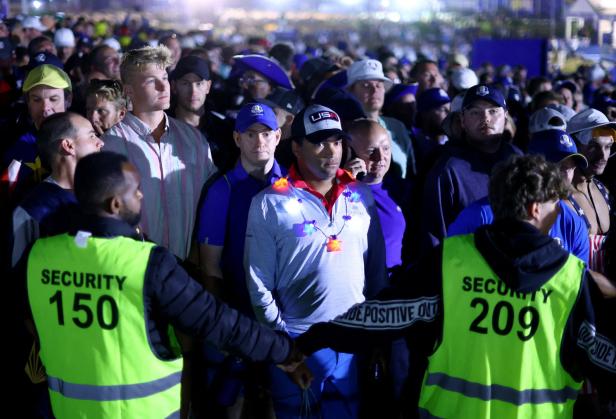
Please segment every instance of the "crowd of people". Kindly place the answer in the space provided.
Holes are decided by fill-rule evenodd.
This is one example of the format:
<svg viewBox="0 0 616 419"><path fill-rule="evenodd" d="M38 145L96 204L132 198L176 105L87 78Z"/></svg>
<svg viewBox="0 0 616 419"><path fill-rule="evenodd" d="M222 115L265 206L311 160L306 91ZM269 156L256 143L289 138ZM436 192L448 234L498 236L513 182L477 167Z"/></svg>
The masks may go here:
<svg viewBox="0 0 616 419"><path fill-rule="evenodd" d="M437 60L419 56L412 62L384 46L358 54L358 48L306 48L254 38L242 45L224 45L193 34L189 45L180 35L76 19L54 22L32 17L0 22L0 83L2 178L3 271L10 283L8 298L12 389L24 417L206 417L210 418L505 417L616 417L616 325L613 321L616 281L613 230L616 178L610 159L616 134L616 84L599 65L583 67L576 73L528 76L524 67L472 63L461 53Z"/></svg>

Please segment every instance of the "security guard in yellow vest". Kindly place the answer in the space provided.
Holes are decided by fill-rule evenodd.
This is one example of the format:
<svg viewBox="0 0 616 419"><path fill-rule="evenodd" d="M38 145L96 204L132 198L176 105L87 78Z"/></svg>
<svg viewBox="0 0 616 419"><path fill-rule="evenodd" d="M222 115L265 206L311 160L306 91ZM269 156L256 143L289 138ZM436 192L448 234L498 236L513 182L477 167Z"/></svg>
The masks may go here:
<svg viewBox="0 0 616 419"><path fill-rule="evenodd" d="M436 252L398 278L395 286L381 294L378 299L356 306L330 323L315 325L296 341L300 349L307 354L326 346L342 351L359 351L368 344L405 335L412 353L426 354L425 371L418 371L419 362L412 362L410 388L416 388L406 399L412 401L405 412L428 418L565 418L573 416L573 406L584 377L592 377L594 383L613 392L616 385L616 334L611 324L614 309L606 303L581 260L567 253L547 234L558 213L558 201L566 193L559 170L540 156L515 156L495 168L490 181L489 197L495 216L494 223L478 229L475 234L448 238Z"/></svg>
<svg viewBox="0 0 616 419"><path fill-rule="evenodd" d="M170 325L189 335L203 338L252 360L291 364L298 360L291 341L286 335L276 333L241 315L218 301L187 275L168 251L151 243L136 239L135 227L138 223L141 206L140 178L135 168L122 155L104 152L87 156L78 163L75 176L75 194L85 215L73 233L37 240L29 255L27 265L27 288L32 315L40 343L40 356L46 370L53 412L57 418L85 417L92 418L156 418L179 417L182 359L174 353Z"/></svg>

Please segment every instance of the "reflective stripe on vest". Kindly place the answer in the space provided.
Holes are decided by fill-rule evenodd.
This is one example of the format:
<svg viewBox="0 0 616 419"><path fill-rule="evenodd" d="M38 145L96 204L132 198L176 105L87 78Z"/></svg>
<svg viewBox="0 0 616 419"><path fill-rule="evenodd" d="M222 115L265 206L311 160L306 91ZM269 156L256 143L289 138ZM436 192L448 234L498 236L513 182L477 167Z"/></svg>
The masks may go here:
<svg viewBox="0 0 616 419"><path fill-rule="evenodd" d="M501 280L476 248L473 234L447 238L443 245L442 269L443 303L443 328L442 341L430 357L420 396L419 407L424 410L423 414L446 418L465 417L476 419L532 418L551 419L571 417L575 399L581 385L561 365L561 345L570 315L580 293L585 263L570 254L562 267L550 278L534 291L522 292L509 286L510 282Z"/></svg>
<svg viewBox="0 0 616 419"><path fill-rule="evenodd" d="M180 407L182 358L161 359L151 346L148 329L144 290L146 272L154 244L137 241L126 237L102 238L79 234L75 237L66 234L37 240L28 258L28 296L41 347L40 357L49 377L48 384L52 410L56 417L67 418L87 417L91 419L124 418L164 418L174 414Z"/></svg>
<svg viewBox="0 0 616 419"><path fill-rule="evenodd" d="M569 400L575 400L579 390L571 387L566 387L560 390L544 389L529 389L520 391L513 388L496 384L488 385L483 385L447 375L442 373L433 373L428 375L425 381L426 385L434 385L449 391L456 392L468 397L477 398L485 401L496 400L504 401L518 406L527 403L564 403Z"/></svg>
<svg viewBox="0 0 616 419"><path fill-rule="evenodd" d="M157 380L144 383L123 385L108 386L102 386L79 384L67 382L55 377L47 376L48 386L51 390L55 391L69 398L84 400L106 401L125 400L146 397L164 391L180 383L182 374L177 372Z"/></svg>

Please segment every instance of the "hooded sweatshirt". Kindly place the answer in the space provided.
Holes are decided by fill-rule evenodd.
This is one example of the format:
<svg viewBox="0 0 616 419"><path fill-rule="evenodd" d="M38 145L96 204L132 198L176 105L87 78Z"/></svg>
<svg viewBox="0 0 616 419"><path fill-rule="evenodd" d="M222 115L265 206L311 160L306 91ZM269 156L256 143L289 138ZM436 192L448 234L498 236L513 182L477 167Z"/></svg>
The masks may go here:
<svg viewBox="0 0 616 419"><path fill-rule="evenodd" d="M418 358L411 362L415 367L409 376L409 402L416 402L428 356L436 350L442 338L442 246L437 248L422 261L415 266L402 272L393 279L394 285L380 293L377 298L352 307L349 311L330 322L314 325L296 341L301 351L308 354L327 346L341 352L361 352L398 337L405 337L414 357ZM491 224L480 227L475 234L475 245L495 273L514 291L528 293L539 290L563 265L569 256L556 242L526 222L514 220L499 220ZM580 277L581 284L578 298L568 320L560 351L560 360L564 368L576 379L590 377L597 387L602 387L613 393L616 376L616 326L610 323L616 310L607 303L587 271ZM595 348L605 344L603 353L613 353L613 357L600 359ZM595 334L590 338L582 333L594 328Z"/></svg>

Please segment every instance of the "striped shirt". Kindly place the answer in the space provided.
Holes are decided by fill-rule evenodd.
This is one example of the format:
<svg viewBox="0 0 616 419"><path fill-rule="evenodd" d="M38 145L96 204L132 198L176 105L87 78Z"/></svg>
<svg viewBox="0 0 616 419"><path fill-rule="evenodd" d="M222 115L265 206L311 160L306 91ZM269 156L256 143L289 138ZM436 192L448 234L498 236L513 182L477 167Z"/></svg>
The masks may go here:
<svg viewBox="0 0 616 419"><path fill-rule="evenodd" d="M108 131L103 138L105 143L104 150L117 152L126 156L137 168L141 175L141 188L143 195L141 226L145 234L153 241L167 248L182 260L189 255L197 207L202 188L206 180L216 171L206 139L199 131L185 123L165 115L165 131L157 144L152 135L152 130L132 113L128 113L124 119Z"/></svg>

